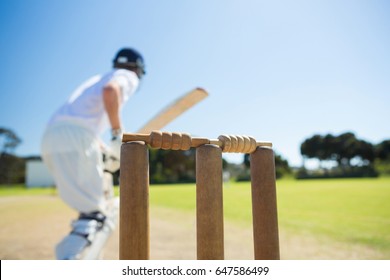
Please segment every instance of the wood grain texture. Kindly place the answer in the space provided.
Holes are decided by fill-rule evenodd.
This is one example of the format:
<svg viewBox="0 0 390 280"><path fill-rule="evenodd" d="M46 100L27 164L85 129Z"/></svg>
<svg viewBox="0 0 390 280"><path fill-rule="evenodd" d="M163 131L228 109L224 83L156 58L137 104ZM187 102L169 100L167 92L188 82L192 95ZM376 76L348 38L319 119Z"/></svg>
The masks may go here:
<svg viewBox="0 0 390 280"><path fill-rule="evenodd" d="M254 252L256 260L275 260L280 259L278 226L276 194L275 171L275 167L274 154L272 149L264 147L258 147L254 153L252 153L250 158L251 172L252 202L253 229L254 235Z"/></svg>
<svg viewBox="0 0 390 280"><path fill-rule="evenodd" d="M197 231L197 259L202 260L213 260L224 259L224 236L223 213L222 168L222 151L218 146L206 144L197 148L196 153L196 191Z"/></svg>
<svg viewBox="0 0 390 280"><path fill-rule="evenodd" d="M120 221L119 225L120 235L120 243L119 258L122 260L141 260L150 258L150 236L149 213L149 170L148 147L142 142L131 142L122 144L121 153L120 191Z"/></svg>

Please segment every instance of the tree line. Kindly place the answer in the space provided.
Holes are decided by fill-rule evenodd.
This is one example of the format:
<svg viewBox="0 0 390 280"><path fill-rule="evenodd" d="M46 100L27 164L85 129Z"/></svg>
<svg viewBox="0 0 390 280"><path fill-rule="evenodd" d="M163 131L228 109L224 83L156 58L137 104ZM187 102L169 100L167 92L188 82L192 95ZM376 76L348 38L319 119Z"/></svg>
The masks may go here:
<svg viewBox="0 0 390 280"><path fill-rule="evenodd" d="M390 140L384 140L377 144L373 144L367 141L357 138L355 134L351 132L347 132L337 135L328 134L324 135L316 134L304 141L300 147L300 152L304 159L318 159L322 172L318 172L310 175L308 171L303 167L297 175L298 178L313 177L375 177L384 172L388 167L390 163ZM326 163L331 163L332 168L325 168Z"/></svg>
<svg viewBox="0 0 390 280"><path fill-rule="evenodd" d="M282 156L276 153L275 158L276 177L280 179L283 175L294 173L297 178L361 177L374 177L381 173L390 174L390 140L385 140L377 144L373 144L358 138L351 131L337 135L328 134L324 135L316 134L304 140L300 147L300 151L304 160L317 159L320 164L319 170L306 170L305 165L296 172ZM151 184L176 183L191 183L196 181L196 165L195 161L196 149L191 149L187 151L159 150L149 149L150 179ZM0 184L25 183L25 161L37 157L19 158L13 154L14 150L22 141L12 130L0 127ZM244 155L242 164L232 164L223 159L222 163L224 172L230 174L230 178L239 181L250 180L250 155ZM116 184L119 178L119 171L114 175ZM332 163L330 168L328 163Z"/></svg>

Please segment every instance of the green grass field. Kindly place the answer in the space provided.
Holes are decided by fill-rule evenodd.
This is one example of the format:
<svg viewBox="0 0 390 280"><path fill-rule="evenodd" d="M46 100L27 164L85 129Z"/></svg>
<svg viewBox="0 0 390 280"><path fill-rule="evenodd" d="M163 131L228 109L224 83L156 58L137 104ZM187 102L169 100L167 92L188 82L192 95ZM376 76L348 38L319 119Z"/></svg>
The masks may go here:
<svg viewBox="0 0 390 280"><path fill-rule="evenodd" d="M390 177L375 179L339 179L317 180L301 180L285 179L277 181L279 227L285 231L297 234L308 234L312 236L330 238L348 244L362 245L385 252L386 257L390 255ZM195 213L195 185L189 184L187 185L162 185L152 186L150 192L150 202L152 206L168 208ZM240 225L249 227L251 223L251 213L250 184L229 182L224 188L224 210L225 218ZM0 190L0 196L19 195L30 195L55 194L55 189L37 189L27 190L22 186L9 188L2 186Z"/></svg>
<svg viewBox="0 0 390 280"><path fill-rule="evenodd" d="M390 252L390 178L382 178L378 179L339 179L317 180L277 180L278 215L280 227L295 233L305 233L332 238L338 241L366 245L378 250ZM251 220L250 183L228 183L224 189L224 212L225 218L250 226ZM195 211L195 187L191 185L167 185L152 187L150 194L151 204L164 207L180 209L184 211Z"/></svg>

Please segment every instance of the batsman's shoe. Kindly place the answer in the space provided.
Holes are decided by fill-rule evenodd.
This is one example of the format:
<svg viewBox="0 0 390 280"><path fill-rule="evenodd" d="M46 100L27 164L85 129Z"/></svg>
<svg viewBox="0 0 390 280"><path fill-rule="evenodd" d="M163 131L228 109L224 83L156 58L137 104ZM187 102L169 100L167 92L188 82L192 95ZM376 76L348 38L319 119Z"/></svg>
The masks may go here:
<svg viewBox="0 0 390 280"><path fill-rule="evenodd" d="M111 199L106 214L103 226L95 235L92 244L88 248L82 258L82 259L87 260L92 260L97 259L102 257L102 250L106 244L109 238L115 229L118 223L119 217L119 197L114 197L116 198Z"/></svg>
<svg viewBox="0 0 390 280"><path fill-rule="evenodd" d="M79 219L73 222L72 223L72 229L71 233L64 238L56 247L56 255L57 259L64 260L71 260L84 259L84 257L87 253L96 238L98 232L104 228L106 217L98 212L94 212L87 214L80 214ZM95 256L96 258L99 256Z"/></svg>

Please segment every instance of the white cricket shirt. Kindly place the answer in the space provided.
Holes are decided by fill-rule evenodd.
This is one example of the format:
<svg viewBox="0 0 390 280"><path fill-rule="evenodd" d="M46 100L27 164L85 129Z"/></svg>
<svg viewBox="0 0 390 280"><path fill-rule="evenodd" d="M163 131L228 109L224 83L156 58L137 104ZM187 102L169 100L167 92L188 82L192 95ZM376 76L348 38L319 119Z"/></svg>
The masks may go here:
<svg viewBox="0 0 390 280"><path fill-rule="evenodd" d="M102 91L105 85L111 81L115 81L120 85L122 102L121 107L126 103L130 96L134 94L137 89L139 84L139 80L137 76L134 72L123 69L113 69L113 70L104 75L97 75L89 79L80 85L73 93L65 104L57 110L49 122L49 126L62 122L70 122L87 128L92 131L95 135L101 135L106 129L110 128L108 117L104 107Z"/></svg>

